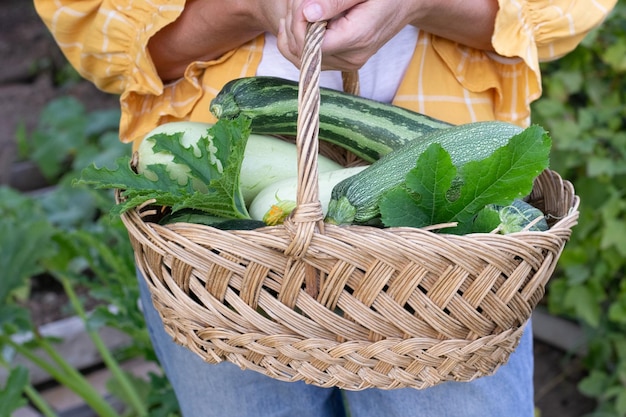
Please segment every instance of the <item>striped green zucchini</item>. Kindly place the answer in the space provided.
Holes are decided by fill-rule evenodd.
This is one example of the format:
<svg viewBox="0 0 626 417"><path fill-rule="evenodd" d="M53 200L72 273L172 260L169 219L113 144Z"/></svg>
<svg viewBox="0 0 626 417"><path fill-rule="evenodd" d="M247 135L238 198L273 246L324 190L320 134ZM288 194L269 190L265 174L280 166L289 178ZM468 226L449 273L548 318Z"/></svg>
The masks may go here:
<svg viewBox="0 0 626 417"><path fill-rule="evenodd" d="M321 102L319 114L319 138L349 150L366 161L372 162L418 138L435 130L451 127L449 123L393 105L383 103L331 89L320 88ZM234 80L226 84L210 105L210 110L216 118L233 118L243 114L252 120L252 132L262 134L296 136L298 102L298 82L272 77L248 77Z"/></svg>

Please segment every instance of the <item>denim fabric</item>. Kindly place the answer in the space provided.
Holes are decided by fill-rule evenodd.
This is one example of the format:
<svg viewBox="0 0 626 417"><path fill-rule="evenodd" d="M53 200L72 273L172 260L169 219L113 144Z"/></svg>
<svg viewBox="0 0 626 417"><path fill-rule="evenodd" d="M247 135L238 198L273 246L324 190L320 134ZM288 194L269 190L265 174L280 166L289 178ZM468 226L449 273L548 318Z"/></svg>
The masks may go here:
<svg viewBox="0 0 626 417"><path fill-rule="evenodd" d="M423 390L408 389L389 390L369 389L361 391L347 391L317 387L298 382L294 383L278 381L253 371L245 371L228 362L213 365L205 362L194 353L174 343L163 327L158 313L154 308L144 279L140 275L141 302L156 353L176 393L184 417L346 417L345 407L348 403L350 417L393 417L397 416L438 417L534 417L532 335L530 326L526 329L519 346L511 356L509 362L501 367L493 376L483 377L471 382L448 382Z"/></svg>

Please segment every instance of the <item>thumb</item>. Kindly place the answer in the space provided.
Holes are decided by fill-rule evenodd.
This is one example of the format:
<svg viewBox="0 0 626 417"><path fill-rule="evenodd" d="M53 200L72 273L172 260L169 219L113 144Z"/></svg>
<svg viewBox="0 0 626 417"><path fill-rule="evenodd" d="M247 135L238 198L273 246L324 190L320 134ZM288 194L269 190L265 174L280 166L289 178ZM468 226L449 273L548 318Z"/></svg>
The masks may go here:
<svg viewBox="0 0 626 417"><path fill-rule="evenodd" d="M303 14L307 21L312 23L317 22L323 20L324 16L324 11L321 4L313 2L306 5L303 9Z"/></svg>
<svg viewBox="0 0 626 417"><path fill-rule="evenodd" d="M306 20L311 23L323 20L329 20L342 14L355 5L363 1L364 0L313 0L305 3L302 12Z"/></svg>

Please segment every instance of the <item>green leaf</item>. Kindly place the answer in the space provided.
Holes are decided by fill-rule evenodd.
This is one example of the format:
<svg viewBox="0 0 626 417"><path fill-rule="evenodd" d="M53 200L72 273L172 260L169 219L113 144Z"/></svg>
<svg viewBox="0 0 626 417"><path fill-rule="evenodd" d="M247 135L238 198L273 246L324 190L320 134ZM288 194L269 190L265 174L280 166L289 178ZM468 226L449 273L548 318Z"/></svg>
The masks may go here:
<svg viewBox="0 0 626 417"><path fill-rule="evenodd" d="M496 206L492 205L488 205L478 212L478 213L474 220L472 228L472 233L487 233L498 229L501 223L500 215L500 211Z"/></svg>
<svg viewBox="0 0 626 417"><path fill-rule="evenodd" d="M75 154L85 142L86 137L84 133L87 126L86 112L83 105L76 98L68 96L51 101L44 109L41 114L38 127L32 136L33 145L30 157L37 162L38 166L46 178L52 180L64 171L69 155Z"/></svg>
<svg viewBox="0 0 626 417"><path fill-rule="evenodd" d="M612 66L615 71L621 72L626 71L626 39L616 39L615 42L606 49L602 57L605 61Z"/></svg>
<svg viewBox="0 0 626 417"><path fill-rule="evenodd" d="M131 169L129 156L123 156L117 160L115 168L110 169L105 167L99 168L94 165L89 166L82 171L80 178L75 181L74 184L83 184L92 186L98 189L107 189L114 188L126 190L124 195L130 195L158 191L174 193L183 193L186 188L186 192L194 192L191 187L182 188L178 183L168 181L169 176L164 166L160 165L154 165L153 169L159 171L158 176L159 180L151 180L142 175L136 173Z"/></svg>
<svg viewBox="0 0 626 417"><path fill-rule="evenodd" d="M565 268L567 279L567 283L571 286L581 285L585 283L589 279L591 275L591 271L588 265L584 264L570 264Z"/></svg>
<svg viewBox="0 0 626 417"><path fill-rule="evenodd" d="M88 135L99 135L109 131L117 131L119 127L119 121L121 116L121 112L119 108L114 108L110 109L105 109L94 111L88 114L87 115L87 127L85 133Z"/></svg>
<svg viewBox="0 0 626 417"><path fill-rule="evenodd" d="M162 374L158 375L151 373L149 374L150 382L150 388L146 402L150 410L150 417L173 417L179 415L179 403L169 381L166 376Z"/></svg>
<svg viewBox="0 0 626 417"><path fill-rule="evenodd" d="M432 143L419 157L416 168L412 169L407 176L406 182L384 194L379 204L383 223L387 226L410 226L421 227L438 223L438 211L445 210L449 204L446 195L456 175L456 169L451 160L449 153L439 143Z"/></svg>
<svg viewBox="0 0 626 417"><path fill-rule="evenodd" d="M169 140L157 141L153 151L167 151L174 156L173 162L186 165L192 173L192 177L206 185L206 193L198 192L192 180L181 186L177 181L170 178L166 165L160 164L149 165L151 172L155 174L157 179L153 181L142 175L136 173L131 169L129 157L121 157L114 169L98 168L93 165L85 169L76 183L90 185L97 188L113 188L122 189L126 201L115 209L116 213L123 212L154 198L157 204L171 207L175 211L185 208L195 208L217 216L228 218L249 218L239 186L239 176L247 139L250 133L250 121L242 117L234 120L222 119L210 128L208 137L202 137L198 144L199 153L197 154L182 145L179 140Z"/></svg>
<svg viewBox="0 0 626 417"><path fill-rule="evenodd" d="M379 204L381 215L381 219L384 224L389 226L398 225L430 225L427 213L414 209L419 203L420 196L413 194L403 186L398 186L389 190L383 195Z"/></svg>
<svg viewBox="0 0 626 417"><path fill-rule="evenodd" d="M534 109L537 113L547 118L557 117L561 117L565 111L565 107L562 102L554 99L550 97L546 97L534 104Z"/></svg>
<svg viewBox="0 0 626 417"><path fill-rule="evenodd" d="M617 323L626 324L626 297L622 297L622 300L617 300L611 304L608 310L608 318L612 321Z"/></svg>
<svg viewBox="0 0 626 417"><path fill-rule="evenodd" d="M493 152L489 157L479 161L471 161L459 168L461 175L456 175L457 168L453 165L447 152L438 144L432 144L419 158L415 168L408 173L405 183L382 196L380 204L381 217L384 224L389 227L396 226L420 227L451 222L459 222L453 233L465 233L470 230L474 217L486 206L491 204L504 206L530 193L535 178L548 166L551 143L551 139L541 127L531 126L509 140L508 144ZM413 219L413 223L406 222Z"/></svg>
<svg viewBox="0 0 626 417"><path fill-rule="evenodd" d="M614 218L605 220L606 225L602 237L601 247L605 249L613 247L623 256L626 256L626 224L622 218Z"/></svg>
<svg viewBox="0 0 626 417"><path fill-rule="evenodd" d="M39 196L39 202L46 213L46 217L50 223L57 227L67 230L74 228L88 227L96 216L100 207L97 205L98 201L94 197L94 191L85 187L73 187L70 181L62 181L55 187L48 192ZM109 211L113 203L112 198L107 208Z"/></svg>
<svg viewBox="0 0 626 417"><path fill-rule="evenodd" d="M591 177L597 177L603 175L607 175L612 176L615 170L616 163L610 158L605 157L601 156L592 156L588 159L587 166L587 174Z"/></svg>
<svg viewBox="0 0 626 417"><path fill-rule="evenodd" d="M626 389L622 388L617 396L615 405L618 415L622 416L626 415ZM626 66L626 62L625 61L624 66Z"/></svg>
<svg viewBox="0 0 626 417"><path fill-rule="evenodd" d="M32 323L29 310L25 307L15 304L0 304L0 333L11 334L19 332L28 331L32 330Z"/></svg>
<svg viewBox="0 0 626 417"><path fill-rule="evenodd" d="M565 306L575 309L578 316L591 326L595 328L599 325L601 312L600 305L593 295L589 288L584 286L578 286L574 287L570 287L564 299Z"/></svg>
<svg viewBox="0 0 626 417"><path fill-rule="evenodd" d="M120 141L117 132L106 132L100 136L97 144L89 146L83 146L73 161L72 168L75 173L80 173L80 171L92 164L99 166L105 166L111 168L115 167L115 161L121 157L130 154L131 145Z"/></svg>
<svg viewBox="0 0 626 417"><path fill-rule="evenodd" d="M0 389L0 416L9 416L13 415L13 412L28 404L22 393L23 391L29 383L28 376L28 370L25 368L20 366L11 370L8 377L4 388Z"/></svg>
<svg viewBox="0 0 626 417"><path fill-rule="evenodd" d="M132 385L136 393L143 399L147 398L148 395L151 388L149 384L144 379L129 372L123 371L124 375ZM115 378L111 378L106 383L107 391L127 405L133 404L127 392L123 389Z"/></svg>
<svg viewBox="0 0 626 417"><path fill-rule="evenodd" d="M6 188L0 188L0 248L0 270L2 274L0 281L0 303L5 302L12 292L22 286L26 285L28 278L42 271L40 260L55 253L56 249L52 241L52 237L56 231L46 218L35 201Z"/></svg>
<svg viewBox="0 0 626 417"><path fill-rule="evenodd" d="M600 371L592 371L589 375L582 380L578 385L579 390L586 395L592 397L599 397L603 394L606 389L610 384L610 380L609 376L605 373Z"/></svg>

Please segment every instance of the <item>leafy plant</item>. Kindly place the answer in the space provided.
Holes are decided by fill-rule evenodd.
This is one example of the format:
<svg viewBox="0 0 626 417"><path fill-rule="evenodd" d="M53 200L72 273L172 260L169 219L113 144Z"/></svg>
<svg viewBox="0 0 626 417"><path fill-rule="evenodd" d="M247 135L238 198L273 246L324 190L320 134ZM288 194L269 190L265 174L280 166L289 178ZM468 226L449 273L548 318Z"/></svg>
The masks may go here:
<svg viewBox="0 0 626 417"><path fill-rule="evenodd" d="M27 195L6 187L0 187L0 265L3 275L0 285L0 366L9 371L5 386L0 388L0 415L9 415L27 399L47 417L57 416L29 381L28 370L14 366L13 356L19 354L44 370L61 384L74 391L100 416L121 416L56 349L56 341L43 336L33 322L29 311L22 302L28 295L32 277L44 275L61 283L76 315L84 322L86 331L112 375L109 392L125 404L124 417L143 416L174 417L178 415L178 405L168 381L163 375L152 375L146 380L131 376L121 368L121 362L127 358L141 357L157 362L138 303L139 294L132 250L126 231L120 220L108 215L114 203L112 193L72 184L81 170L96 158L102 166L111 166L120 155L128 152L128 146L119 144L108 112L87 113L72 99L63 98L50 104L36 132L28 140L24 132L22 139L30 141L23 149L46 140L60 140L54 155L65 154L49 165L50 181L56 184L51 190ZM98 331L104 325L121 330L133 339L132 345L113 353L101 338ZM89 312L85 309L82 298L74 290L79 285L88 289L91 297L100 300L99 306ZM34 150L28 154L42 167L50 161ZM59 138L55 135L65 129L67 134ZM26 341L22 341L27 334L32 336ZM115 138L115 145L108 145Z"/></svg>
<svg viewBox="0 0 626 417"><path fill-rule="evenodd" d="M534 121L548 129L554 140L551 167L573 183L581 201L579 222L559 262L560 269L548 288L547 301L551 312L580 322L586 330L588 350L585 360L590 375L580 383L580 391L598 400L598 408L592 416L626 416L626 268L626 25L626 5L622 0L601 28L589 35L575 51L556 62L544 64L544 96L533 107Z"/></svg>
<svg viewBox="0 0 626 417"><path fill-rule="evenodd" d="M28 383L28 370L23 367L16 367L9 373L5 387L0 387L0 415L5 416L9 416L18 409L26 405L26 400L19 395L26 387Z"/></svg>
<svg viewBox="0 0 626 417"><path fill-rule="evenodd" d="M69 172L77 172L93 162L102 165L105 161L109 164L117 158L128 153L128 145L120 143L117 132L121 112L117 109L100 110L88 112L82 103L72 96L65 96L51 101L43 110L40 116L37 128L29 134L23 128L18 130L17 137L19 156L23 159L27 159L36 163L42 173L49 182L56 183L61 177Z"/></svg>
<svg viewBox="0 0 626 417"><path fill-rule="evenodd" d="M0 267L3 272L3 278L0 282L0 301L5 300L25 286L28 278L42 272L43 268L37 260L54 254L56 249L51 245L45 245L40 248L40 243L49 241L54 233L54 229L50 224L40 206L30 204L30 199L13 190L6 188L0 188L0 239L2 250L0 254ZM0 313L4 307L0 304Z"/></svg>
<svg viewBox="0 0 626 417"><path fill-rule="evenodd" d="M19 274L6 275L10 279L0 280L0 293L4 294L0 302L0 349L3 353L0 366L7 368L13 377L8 380L4 395L12 395L12 403L19 404L17 393L23 392L43 412L47 407L34 388L25 381L23 372L11 366L13 355L19 354L43 369L59 382L74 391L101 416L118 417L117 411L94 390L80 372L72 367L55 349L55 341L42 336L31 320L29 312L19 302L21 290L29 285L29 279L32 273L46 273L61 282L76 315L84 321L87 332L113 376L115 391L128 406L128 416L150 416L148 406L151 400L155 409L178 409L174 396L163 395L161 399L167 399L168 403L153 401L151 383L157 384L162 392L169 385L154 374L149 382L131 377L121 369L120 362L125 359L140 356L152 361L157 361L137 301L139 296L131 247L124 228L119 220L104 214L88 228L67 230L57 227L43 216L28 217L34 213L43 213L41 206L33 197L0 199L0 207L8 202L20 216L4 216L0 223L0 228L7 228L8 234L0 234L0 244L3 248L3 253L20 254L23 248L45 246L45 251L32 250L17 258L3 258L0 266L6 271L18 271ZM132 336L133 345L119 352L111 352L99 335L98 330L103 325L112 326ZM91 289L90 295L102 301L95 311L86 311L74 289L79 284ZM15 334L32 334L32 338L26 343L18 343ZM16 193L10 190L0 189L4 195L15 197ZM35 352L42 349L50 359L44 359ZM24 233L15 242L15 234L18 230ZM24 230L19 229L14 225L20 225Z"/></svg>

